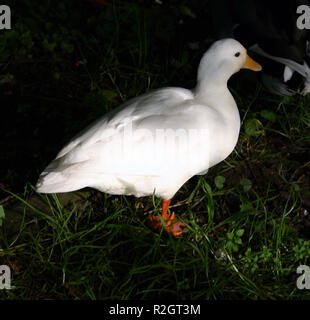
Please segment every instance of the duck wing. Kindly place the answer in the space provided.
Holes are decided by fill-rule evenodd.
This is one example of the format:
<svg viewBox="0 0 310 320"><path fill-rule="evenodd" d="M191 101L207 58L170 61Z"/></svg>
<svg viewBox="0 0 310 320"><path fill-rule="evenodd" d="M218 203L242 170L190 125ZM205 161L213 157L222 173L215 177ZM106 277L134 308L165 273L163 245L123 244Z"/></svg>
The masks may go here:
<svg viewBox="0 0 310 320"><path fill-rule="evenodd" d="M124 142L138 146L137 154L142 154L144 149L149 142L147 140L141 141L137 135L124 139L124 130L130 128L135 132L139 129L147 129L151 132L160 127L170 127L174 129L173 124L183 126L189 123L188 114L183 111L187 108L182 104L193 99L193 93L189 90L178 88L163 88L132 99L122 105L93 123L81 132L59 152L55 159L44 169L39 178L37 185L37 191L45 193L73 191L90 185L101 173L115 174L115 170L132 174L131 168L123 154L119 159L124 160L117 164L112 161L106 161L113 150L117 157L120 145L124 145ZM122 167L118 167L121 163Z"/></svg>

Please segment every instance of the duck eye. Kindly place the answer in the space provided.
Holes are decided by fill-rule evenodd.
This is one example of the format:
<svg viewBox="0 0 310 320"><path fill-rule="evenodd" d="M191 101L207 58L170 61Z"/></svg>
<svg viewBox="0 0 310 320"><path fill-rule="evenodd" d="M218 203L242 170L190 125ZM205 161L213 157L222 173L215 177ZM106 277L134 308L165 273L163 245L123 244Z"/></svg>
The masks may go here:
<svg viewBox="0 0 310 320"><path fill-rule="evenodd" d="M240 56L240 52L236 52L238 53L235 53L235 57L239 57Z"/></svg>

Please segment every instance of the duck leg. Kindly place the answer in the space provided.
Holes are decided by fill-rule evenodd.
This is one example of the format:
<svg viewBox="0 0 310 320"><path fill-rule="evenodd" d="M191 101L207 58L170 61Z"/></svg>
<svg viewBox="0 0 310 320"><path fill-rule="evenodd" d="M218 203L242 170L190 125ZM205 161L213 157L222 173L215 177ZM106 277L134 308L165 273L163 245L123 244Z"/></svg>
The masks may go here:
<svg viewBox="0 0 310 320"><path fill-rule="evenodd" d="M165 223L164 228L165 231L173 235L174 236L178 236L182 234L184 228L186 227L184 223L176 221L175 215L174 213L168 214L168 210L171 200L167 200L163 199L162 202L162 214L161 216ZM154 229L159 230L162 228L162 223L160 217L156 216L150 216L148 219L149 222Z"/></svg>

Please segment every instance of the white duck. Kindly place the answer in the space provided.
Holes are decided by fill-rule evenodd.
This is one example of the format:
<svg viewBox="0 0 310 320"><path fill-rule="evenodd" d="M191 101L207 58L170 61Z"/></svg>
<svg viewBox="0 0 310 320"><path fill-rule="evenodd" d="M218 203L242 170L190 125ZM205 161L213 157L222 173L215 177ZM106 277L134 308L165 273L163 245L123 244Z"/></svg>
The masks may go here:
<svg viewBox="0 0 310 320"><path fill-rule="evenodd" d="M214 43L204 55L201 60L198 71L198 83L194 90L172 87L159 89L132 99L102 117L79 134L59 152L55 160L50 163L41 174L37 183L37 193L57 193L68 192L87 187L91 187L110 194L143 196L154 195L162 198L162 218L165 222L165 230L177 237L181 234L185 225L175 221L174 213L168 215L168 209L171 199L182 185L194 175L204 174L210 167L222 161L233 151L238 139L240 127L240 118L237 106L227 86L228 79L242 68L246 68L256 71L262 70L260 66L247 55L246 50L237 40L225 39ZM162 227L160 217L154 215L149 219L155 228Z"/></svg>

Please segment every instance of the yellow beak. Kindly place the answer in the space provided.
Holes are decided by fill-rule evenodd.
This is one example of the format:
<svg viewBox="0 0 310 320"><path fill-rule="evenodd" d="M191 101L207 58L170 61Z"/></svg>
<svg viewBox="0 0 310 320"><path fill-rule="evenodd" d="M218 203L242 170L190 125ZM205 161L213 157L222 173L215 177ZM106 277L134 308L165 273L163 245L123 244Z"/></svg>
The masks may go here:
<svg viewBox="0 0 310 320"><path fill-rule="evenodd" d="M246 59L246 60L243 66L242 67L242 68L249 69L255 71L261 71L262 69L261 65L256 62L250 57L247 54Z"/></svg>

